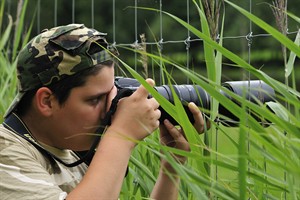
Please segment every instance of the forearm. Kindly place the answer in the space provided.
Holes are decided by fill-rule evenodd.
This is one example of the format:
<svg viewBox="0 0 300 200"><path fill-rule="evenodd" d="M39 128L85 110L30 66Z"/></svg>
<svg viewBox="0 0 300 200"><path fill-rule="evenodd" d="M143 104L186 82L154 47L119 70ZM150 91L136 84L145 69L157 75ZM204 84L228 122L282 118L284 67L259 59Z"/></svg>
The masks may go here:
<svg viewBox="0 0 300 200"><path fill-rule="evenodd" d="M151 194L151 198L157 200L161 200L159 199L166 200L174 200L178 198L178 194L179 188L180 179L178 175L172 170L174 169L168 170L163 166L162 166L155 185Z"/></svg>
<svg viewBox="0 0 300 200"><path fill-rule="evenodd" d="M135 145L133 142L113 132L108 130L105 134L101 141L93 159L81 183L68 195L68 199L117 199L119 195L131 152Z"/></svg>

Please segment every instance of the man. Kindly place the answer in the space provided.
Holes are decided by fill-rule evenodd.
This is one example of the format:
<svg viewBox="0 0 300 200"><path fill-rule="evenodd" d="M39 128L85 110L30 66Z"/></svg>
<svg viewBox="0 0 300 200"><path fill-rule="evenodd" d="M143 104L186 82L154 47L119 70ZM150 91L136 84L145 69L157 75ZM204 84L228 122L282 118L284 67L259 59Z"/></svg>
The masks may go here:
<svg viewBox="0 0 300 200"><path fill-rule="evenodd" d="M117 50L110 49L105 39L105 34L78 24L72 24L46 30L31 40L19 53L17 65L19 84L19 92L5 115L5 121L0 127L0 154L1 158L0 169L1 180L0 185L1 199L117 199L119 195L131 153L136 145L136 141L142 140L160 126L160 134L164 144L175 143L176 148L188 151L189 145L180 129L175 128L167 119L160 125L159 120L161 114L158 102L153 98L148 98L148 91L142 85L131 95L119 100L116 111L107 119L112 100L117 95L117 90L114 84L114 71L113 54ZM169 163L162 159L160 173L151 195L155 199L176 199L179 179ZM195 105L190 102L189 107L195 119L195 127L199 132L203 132L203 121L201 113ZM75 151L94 150L95 140L97 147L88 167ZM153 80L147 79L148 84L154 86ZM173 178L169 177L166 172L175 174ZM179 161L185 162L185 157Z"/></svg>

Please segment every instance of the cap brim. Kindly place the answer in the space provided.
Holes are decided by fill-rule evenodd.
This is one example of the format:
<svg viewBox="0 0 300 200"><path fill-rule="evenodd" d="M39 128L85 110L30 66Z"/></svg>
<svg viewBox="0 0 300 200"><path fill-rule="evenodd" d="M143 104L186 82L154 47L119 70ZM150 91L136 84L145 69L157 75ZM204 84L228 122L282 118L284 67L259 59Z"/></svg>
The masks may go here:
<svg viewBox="0 0 300 200"><path fill-rule="evenodd" d="M21 100L25 93L26 92L18 92L18 93L7 110L6 111L4 115L4 119L5 118L14 110Z"/></svg>

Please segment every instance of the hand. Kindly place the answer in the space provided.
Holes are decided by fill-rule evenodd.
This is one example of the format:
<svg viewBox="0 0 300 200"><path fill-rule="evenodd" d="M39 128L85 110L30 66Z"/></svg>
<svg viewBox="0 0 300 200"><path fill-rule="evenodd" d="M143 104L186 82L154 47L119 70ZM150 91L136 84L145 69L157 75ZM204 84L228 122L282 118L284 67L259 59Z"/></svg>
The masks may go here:
<svg viewBox="0 0 300 200"><path fill-rule="evenodd" d="M118 105L117 110L113 117L112 122L111 128L116 132L120 134L135 140L141 140L158 128L159 124L159 120L161 113L159 109L158 110L159 105L157 101L153 98L148 98L148 91L141 85L131 96L121 99ZM150 79L145 80L152 86L154 86L154 80Z"/></svg>
<svg viewBox="0 0 300 200"><path fill-rule="evenodd" d="M195 128L199 134L201 134L203 133L205 129L209 129L210 128L210 124L209 121L206 121L206 128L205 125L205 121L201 112L197 106L196 107L195 103L191 102L188 105L189 110L190 110L193 115L194 120L195 120L193 125L194 125Z"/></svg>
<svg viewBox="0 0 300 200"><path fill-rule="evenodd" d="M186 151L190 151L190 147L188 142L186 139L185 134L181 128L182 127L177 127L170 123L170 121L166 119L162 125L160 125L160 139L161 143L170 147L172 147ZM203 116L201 112L198 108L194 103L189 103L188 105L189 109L193 115L195 122L194 121L194 126L198 133L202 133L205 129ZM166 161L162 160L162 164L168 171L175 172L170 165ZM174 155L178 162L183 163L185 163L186 159L185 157L178 155ZM209 128L209 124L207 124L208 129Z"/></svg>

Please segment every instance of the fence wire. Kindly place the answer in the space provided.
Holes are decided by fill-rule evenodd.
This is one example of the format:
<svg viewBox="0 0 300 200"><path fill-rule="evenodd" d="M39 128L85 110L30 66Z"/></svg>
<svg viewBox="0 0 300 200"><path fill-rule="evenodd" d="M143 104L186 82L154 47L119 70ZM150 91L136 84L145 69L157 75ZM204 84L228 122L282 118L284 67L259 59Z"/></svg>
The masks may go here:
<svg viewBox="0 0 300 200"><path fill-rule="evenodd" d="M117 23L124 16L119 14L124 12L124 8L118 7L119 1L111 0L110 4L112 12L111 22L112 26L112 30L106 30L112 32L112 44L118 47L130 47L143 44L139 41L139 28L146 25L140 23L140 18L142 18L143 11L137 8L141 6L141 0L128 1L128 6L134 7L134 17L133 21L134 33L134 38L128 38L125 42L118 39L119 35L118 33L124 31L117 28ZM191 55L191 44L195 43L199 43L203 41L202 39L196 38L192 35L188 29L186 29L186 35L184 39L175 38L175 40L166 38L164 34L166 30L164 30L164 24L162 11L167 8L167 2L160 0L148 0L156 5L159 15L159 37L157 41L156 40L151 42L148 41L142 43L146 46L155 46L159 47L160 52L164 52L164 45L181 44L185 47L186 53L186 66L189 70L190 66L189 59ZM44 9L45 10L53 9L53 26L61 25L58 21L58 19L66 16L59 16L58 8L65 6L61 3L63 2L71 4L71 19L70 23L81 23L80 14L76 12L78 9L78 4L83 0L61 1L54 0L52 9L43 7L43 1L39 0L32 0L28 3L36 3L36 12L35 16L36 26L36 34L45 28L43 19L42 18ZM224 35L221 39L225 42L231 40L239 40L247 43L247 59L250 64L251 62L251 51L253 48L252 41L256 38L269 38L271 35L264 33L254 33L252 23L250 20L248 27L243 29L244 34L236 35ZM99 27L95 27L95 8L96 4L100 1L90 0L86 2L85 6L90 8L90 13L89 20L90 26L97 29ZM193 5L191 5L191 0L186 0L186 8L180 8L185 15L187 23L190 24L192 15L190 11ZM12 13L15 9L11 0L6 0L7 9L6 7L7 13ZM247 10L252 14L252 0L248 0ZM286 35L295 35L299 30L290 31L286 30ZM139 59L135 54L135 60ZM137 62L135 62L135 68L137 68ZM216 40L220 39L219 34Z"/></svg>

